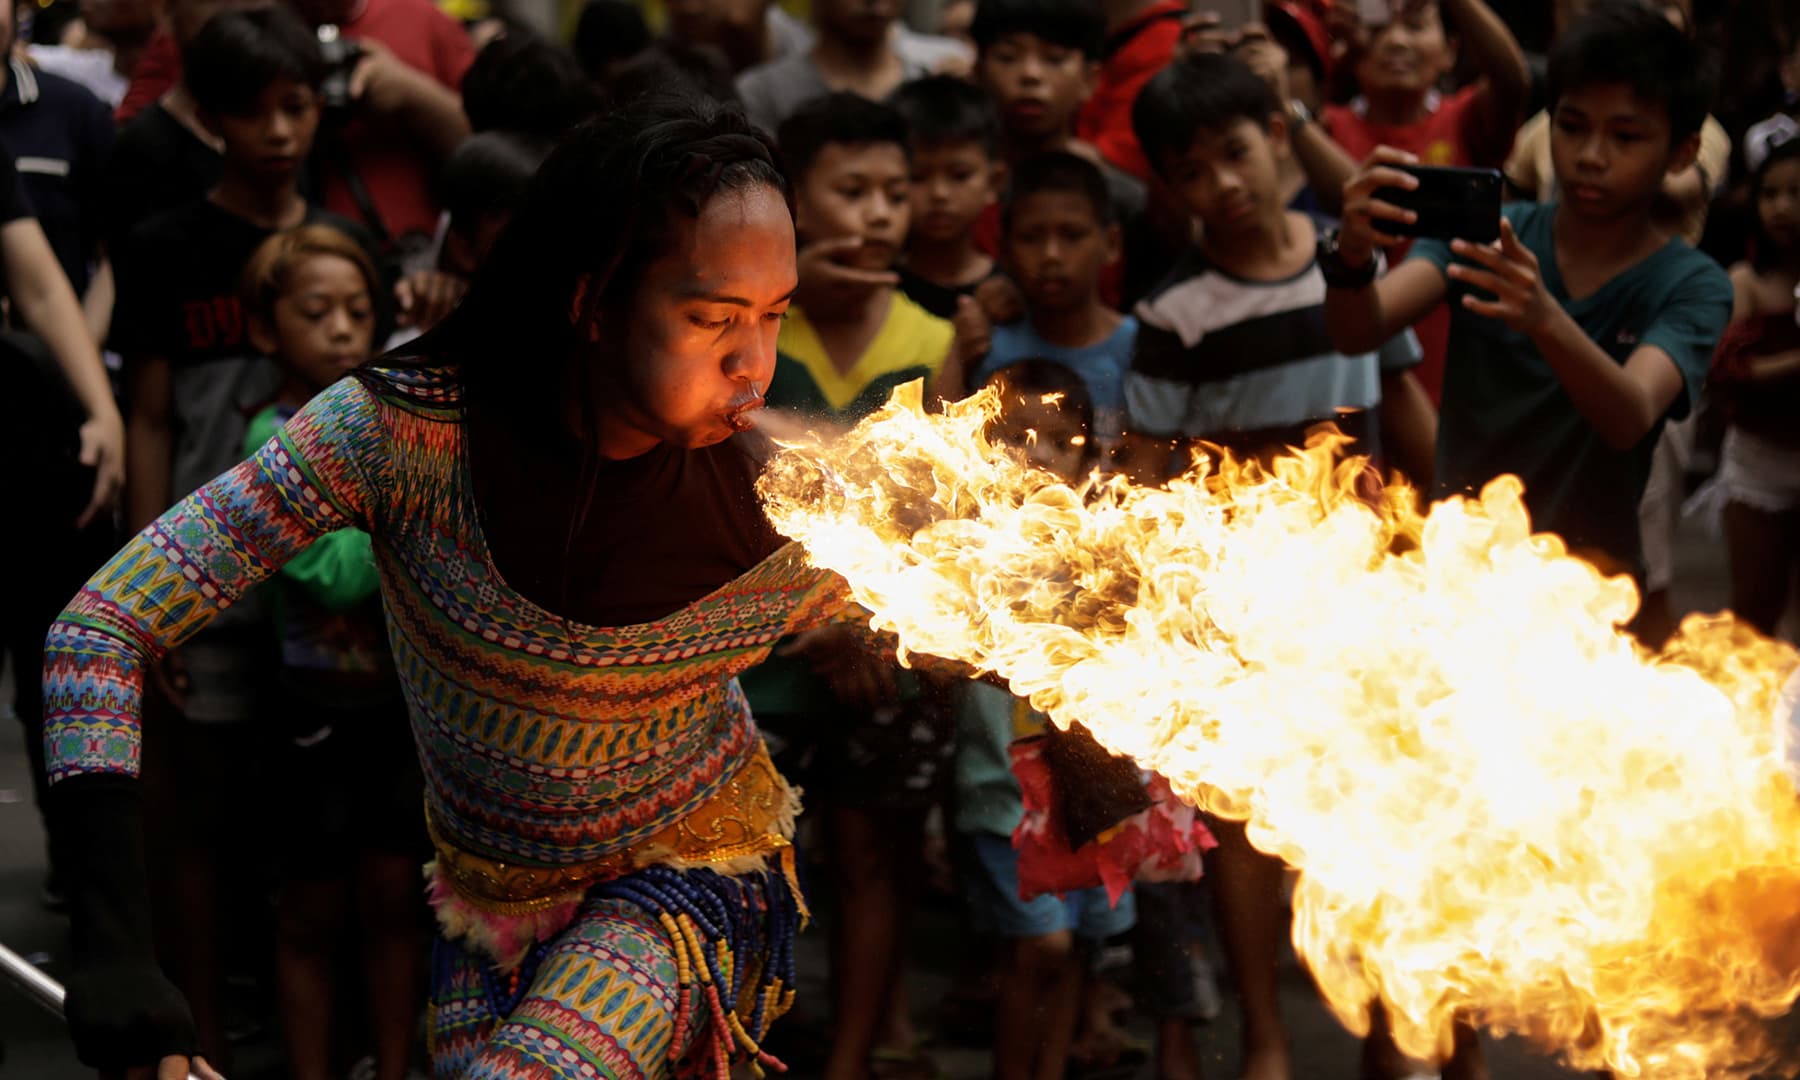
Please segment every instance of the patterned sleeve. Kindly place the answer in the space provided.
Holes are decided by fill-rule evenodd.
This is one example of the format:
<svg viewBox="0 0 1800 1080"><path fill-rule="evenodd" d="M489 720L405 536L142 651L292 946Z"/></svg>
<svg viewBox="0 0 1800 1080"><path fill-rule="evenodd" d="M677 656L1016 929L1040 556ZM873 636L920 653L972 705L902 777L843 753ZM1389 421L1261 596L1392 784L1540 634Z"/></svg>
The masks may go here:
<svg viewBox="0 0 1800 1080"><path fill-rule="evenodd" d="M253 456L188 496L137 535L86 583L51 628L44 653L45 746L51 782L82 774L138 774L141 696L144 670L325 533L351 526L370 529L388 468L381 418L375 401L355 379L344 379L318 396Z"/></svg>

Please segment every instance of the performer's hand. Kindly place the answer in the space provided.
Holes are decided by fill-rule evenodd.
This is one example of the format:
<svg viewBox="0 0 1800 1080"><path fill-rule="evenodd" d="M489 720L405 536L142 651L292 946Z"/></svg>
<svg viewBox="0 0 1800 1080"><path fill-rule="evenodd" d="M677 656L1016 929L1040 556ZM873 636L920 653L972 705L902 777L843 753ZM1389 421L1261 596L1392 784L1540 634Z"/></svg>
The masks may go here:
<svg viewBox="0 0 1800 1080"><path fill-rule="evenodd" d="M870 711L894 703L900 694L894 671L895 660L886 650L873 647L865 632L846 624L830 624L798 635L777 654L803 658L814 673L825 681L835 697L846 706L861 711Z"/></svg>
<svg viewBox="0 0 1800 1080"><path fill-rule="evenodd" d="M201 1080L224 1080L223 1076L209 1066L202 1057L197 1056L190 1058L177 1055L165 1056L154 1069L147 1067L128 1070L124 1075L126 1080L186 1080L190 1076L197 1077Z"/></svg>
<svg viewBox="0 0 1800 1080"><path fill-rule="evenodd" d="M122 1072L131 1077L184 1078L199 1044L192 1016L185 998L151 958L129 956L119 961L77 966L68 979L65 1013L78 1060L92 1068ZM218 1076L196 1058L202 1076Z"/></svg>
<svg viewBox="0 0 1800 1080"><path fill-rule="evenodd" d="M1276 41L1263 23L1247 23L1238 33L1231 47L1231 53L1243 61L1269 88L1279 108L1285 109L1292 96L1288 78L1289 56L1286 49Z"/></svg>

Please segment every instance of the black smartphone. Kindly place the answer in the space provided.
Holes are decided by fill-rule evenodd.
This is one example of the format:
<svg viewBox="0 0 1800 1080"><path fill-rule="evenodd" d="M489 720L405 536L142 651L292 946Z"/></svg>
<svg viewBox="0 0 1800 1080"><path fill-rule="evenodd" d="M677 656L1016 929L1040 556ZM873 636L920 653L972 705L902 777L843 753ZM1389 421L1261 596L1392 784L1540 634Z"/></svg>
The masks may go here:
<svg viewBox="0 0 1800 1080"><path fill-rule="evenodd" d="M1499 239L1503 185L1502 174L1497 169L1427 166L1394 166L1419 178L1419 187L1409 191L1391 187L1379 189L1374 196L1390 204L1415 211L1418 219L1410 224L1382 220L1375 223L1378 230L1395 235L1465 240L1478 243L1488 243Z"/></svg>

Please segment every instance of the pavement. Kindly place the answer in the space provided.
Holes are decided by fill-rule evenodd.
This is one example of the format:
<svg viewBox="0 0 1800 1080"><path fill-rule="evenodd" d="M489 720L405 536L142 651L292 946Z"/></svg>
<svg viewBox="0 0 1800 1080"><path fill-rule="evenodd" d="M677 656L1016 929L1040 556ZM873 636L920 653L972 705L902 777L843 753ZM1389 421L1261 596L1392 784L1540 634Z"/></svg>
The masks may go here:
<svg viewBox="0 0 1800 1080"><path fill-rule="evenodd" d="M39 900L44 880L42 833L32 804L19 726L0 721L0 941L41 963L54 976L64 975L68 955L65 920L44 910ZM1289 956L1282 967L1281 994L1292 1037L1295 1080L1337 1080L1356 1076L1359 1043L1325 1009L1302 969ZM76 1063L60 1024L0 981L0 1076L8 1080L75 1080L93 1075ZM922 1031L929 1033L943 1019L941 1005L961 964L966 936L959 931L956 905L942 902L924 905L918 915L909 971L909 996ZM1722 605L1726 579L1721 544L1686 524L1678 546L1678 583L1673 599L1676 610L1715 610ZM1584 1080L1518 1040L1488 1040L1490 1069L1495 1080ZM1238 1024L1229 1002L1219 1018L1196 1029L1206 1075L1214 1080L1227 1080L1236 1075ZM240 1042L232 1080L282 1077L278 1038L270 1029ZM799 961L803 972L802 1000L816 1016L826 1007L824 933L816 929L803 937ZM939 1043L928 1048L946 1080L985 1080L992 1071L985 1051ZM12 701L9 671L0 682L0 701ZM1143 1021L1135 1021L1133 1032L1147 1039L1149 1032Z"/></svg>

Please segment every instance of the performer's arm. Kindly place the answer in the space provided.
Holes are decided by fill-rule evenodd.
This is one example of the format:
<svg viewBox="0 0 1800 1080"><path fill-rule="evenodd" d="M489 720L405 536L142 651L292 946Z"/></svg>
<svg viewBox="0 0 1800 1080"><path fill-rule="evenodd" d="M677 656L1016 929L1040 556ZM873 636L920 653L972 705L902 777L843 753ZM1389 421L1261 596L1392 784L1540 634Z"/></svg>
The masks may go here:
<svg viewBox="0 0 1800 1080"><path fill-rule="evenodd" d="M67 1009L79 1057L92 1068L121 1069L193 1053L196 1044L185 1004L156 967L148 938L146 879L138 817L139 732L144 671L167 650L186 639L320 536L339 528L369 525L385 460L385 445L373 401L359 384L348 379L322 394L256 455L187 497L139 533L85 585L52 627L45 648L45 746L51 786L47 809L58 850L70 856L66 872L75 952Z"/></svg>

